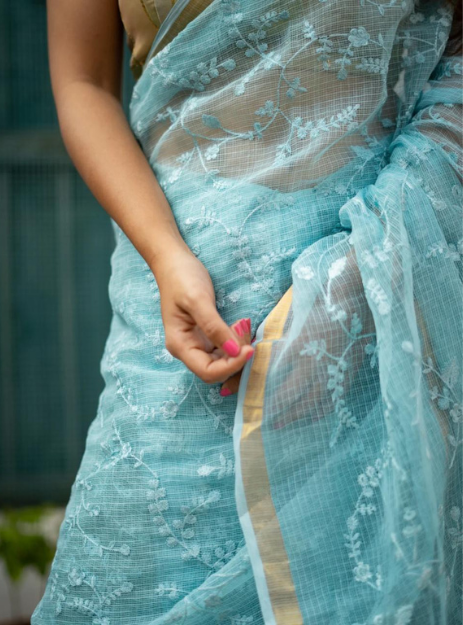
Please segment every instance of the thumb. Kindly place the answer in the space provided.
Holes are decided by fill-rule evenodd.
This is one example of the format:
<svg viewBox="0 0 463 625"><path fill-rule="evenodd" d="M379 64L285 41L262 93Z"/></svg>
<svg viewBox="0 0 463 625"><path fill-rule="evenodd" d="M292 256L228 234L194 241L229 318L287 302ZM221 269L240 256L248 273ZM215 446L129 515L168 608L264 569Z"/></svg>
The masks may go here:
<svg viewBox="0 0 463 625"><path fill-rule="evenodd" d="M241 348L236 340L236 336L233 331L220 316L213 302L207 298L197 302L197 304L194 309L190 313L198 326L209 340L218 348L221 348L228 356L235 357L240 354Z"/></svg>

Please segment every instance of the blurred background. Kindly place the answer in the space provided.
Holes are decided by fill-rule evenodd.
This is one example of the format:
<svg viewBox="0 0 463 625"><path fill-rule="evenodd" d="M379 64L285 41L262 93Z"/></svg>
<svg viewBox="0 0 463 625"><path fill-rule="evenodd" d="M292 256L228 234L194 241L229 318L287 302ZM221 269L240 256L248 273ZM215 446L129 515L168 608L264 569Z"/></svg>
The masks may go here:
<svg viewBox="0 0 463 625"><path fill-rule="evenodd" d="M109 217L91 196L67 156L59 134L48 72L45 0L0 1L0 623L26 623L41 595L54 550L57 533L83 450L87 429L96 414L98 398L103 386L99 365L110 323L108 285L113 238ZM127 110L132 85L126 49L124 72L124 103Z"/></svg>

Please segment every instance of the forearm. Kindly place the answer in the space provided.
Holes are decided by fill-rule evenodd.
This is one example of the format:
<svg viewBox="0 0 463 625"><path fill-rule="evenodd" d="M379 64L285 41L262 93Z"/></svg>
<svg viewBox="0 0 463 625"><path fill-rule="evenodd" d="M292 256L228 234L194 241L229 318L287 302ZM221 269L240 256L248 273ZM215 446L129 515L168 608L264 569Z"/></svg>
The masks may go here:
<svg viewBox="0 0 463 625"><path fill-rule="evenodd" d="M98 201L121 228L154 272L161 258L175 250L187 247L178 230L173 214L148 162L131 131L119 101L115 96L103 88L86 81L75 81L69 83L55 96L62 135L69 154L86 183Z"/></svg>

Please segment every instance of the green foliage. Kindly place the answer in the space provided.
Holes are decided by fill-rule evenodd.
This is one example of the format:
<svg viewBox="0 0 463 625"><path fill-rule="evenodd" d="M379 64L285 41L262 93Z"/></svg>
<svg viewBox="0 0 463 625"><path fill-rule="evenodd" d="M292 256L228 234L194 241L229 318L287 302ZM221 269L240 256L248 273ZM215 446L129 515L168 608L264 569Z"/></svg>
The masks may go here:
<svg viewBox="0 0 463 625"><path fill-rule="evenodd" d="M38 524L50 508L42 506L3 510L0 521L0 558L4 561L8 574L13 581L18 582L26 566L33 566L42 576L46 574L48 566L53 559L55 548L41 533Z"/></svg>

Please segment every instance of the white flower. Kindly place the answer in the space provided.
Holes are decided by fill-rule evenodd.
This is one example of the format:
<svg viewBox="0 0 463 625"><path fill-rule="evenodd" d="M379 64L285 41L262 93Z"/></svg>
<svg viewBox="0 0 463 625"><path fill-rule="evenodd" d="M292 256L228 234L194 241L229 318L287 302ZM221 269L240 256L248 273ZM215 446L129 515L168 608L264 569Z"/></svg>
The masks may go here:
<svg viewBox="0 0 463 625"><path fill-rule="evenodd" d="M218 387L214 387L209 390L208 397L209 404L216 405L223 403L224 400L222 396L220 396L220 388Z"/></svg>
<svg viewBox="0 0 463 625"><path fill-rule="evenodd" d="M409 521L413 520L416 516L416 511L409 507L406 507L404 510L404 517L403 515L404 520Z"/></svg>
<svg viewBox="0 0 463 625"><path fill-rule="evenodd" d="M199 476L206 477L208 476L215 470L213 466L207 465L201 465L203 466L199 467L197 471Z"/></svg>
<svg viewBox="0 0 463 625"><path fill-rule="evenodd" d="M175 417L177 415L179 408L178 404L172 400L164 401L160 408L161 413L166 419Z"/></svg>
<svg viewBox="0 0 463 625"><path fill-rule="evenodd" d="M330 279L332 279L340 275L344 269L347 261L347 257L342 257L333 262L329 269L328 274Z"/></svg>
<svg viewBox="0 0 463 625"><path fill-rule="evenodd" d="M297 276L298 277L305 280L309 280L313 278L315 274L313 270L310 266L304 266L306 267L301 267L296 269L295 272Z"/></svg>
<svg viewBox="0 0 463 625"><path fill-rule="evenodd" d="M70 581L71 586L81 586L85 577L85 573L79 569L73 568L72 569L68 575L69 583Z"/></svg>
<svg viewBox="0 0 463 625"><path fill-rule="evenodd" d="M122 555L127 556L129 556L131 551L129 546L127 544L123 544L119 549L119 551Z"/></svg>
<svg viewBox="0 0 463 625"><path fill-rule="evenodd" d="M369 42L370 38L369 34L363 26L351 29L348 39L354 47L360 47L367 46Z"/></svg>
<svg viewBox="0 0 463 625"><path fill-rule="evenodd" d="M356 581L365 582L369 580L372 576L369 565L362 562L359 562L357 566L354 568L354 572Z"/></svg>
<svg viewBox="0 0 463 625"><path fill-rule="evenodd" d="M359 485L363 487L367 486L369 481L368 480L367 476L364 474L360 474L358 477L358 481Z"/></svg>
<svg viewBox="0 0 463 625"><path fill-rule="evenodd" d="M216 159L219 153L220 149L218 145L212 145L207 148L205 152L205 156L208 161Z"/></svg>
<svg viewBox="0 0 463 625"><path fill-rule="evenodd" d="M414 24L419 23L424 21L424 15L421 13L412 13L409 18L410 22Z"/></svg>

